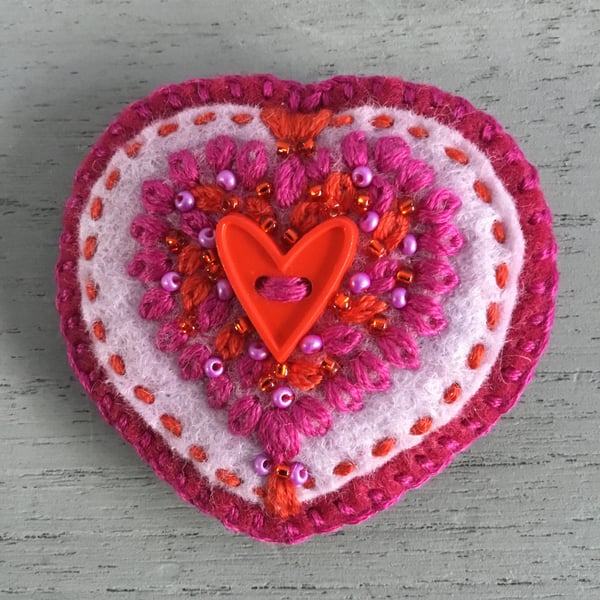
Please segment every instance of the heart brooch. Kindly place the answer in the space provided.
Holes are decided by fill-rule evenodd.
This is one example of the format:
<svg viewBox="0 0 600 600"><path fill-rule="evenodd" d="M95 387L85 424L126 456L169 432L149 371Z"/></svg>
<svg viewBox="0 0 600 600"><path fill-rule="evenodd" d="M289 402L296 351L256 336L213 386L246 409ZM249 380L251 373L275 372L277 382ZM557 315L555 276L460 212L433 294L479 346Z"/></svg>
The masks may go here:
<svg viewBox="0 0 600 600"><path fill-rule="evenodd" d="M496 121L464 100L434 88L385 77L340 77L308 86L263 75L197 80L162 88L124 110L91 150L79 170L66 209L57 270L57 303L71 366L104 417L182 497L232 529L262 540L291 543L370 517L434 475L513 406L527 383L548 341L558 277L551 219L535 170Z"/></svg>

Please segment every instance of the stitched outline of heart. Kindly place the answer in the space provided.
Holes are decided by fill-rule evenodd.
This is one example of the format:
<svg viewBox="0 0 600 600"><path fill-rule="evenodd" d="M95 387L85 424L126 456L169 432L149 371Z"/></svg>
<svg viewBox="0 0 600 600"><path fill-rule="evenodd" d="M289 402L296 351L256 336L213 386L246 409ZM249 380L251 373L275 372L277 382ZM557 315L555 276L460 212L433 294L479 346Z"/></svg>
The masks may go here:
<svg viewBox="0 0 600 600"><path fill-rule="evenodd" d="M216 516L228 527L268 541L297 542L315 533L333 530L345 523L358 522L396 501L405 491L421 484L448 464L452 457L489 429L501 415L512 407L532 375L534 367L546 346L553 317L557 278L555 260L556 248L551 229L551 217L537 183L535 171L525 160L514 142L492 118L474 109L465 101L430 87L411 84L395 79L369 78L339 78L308 86L267 77L247 77L191 81L155 93L146 100L150 114L144 114L135 105L126 110L109 128L84 162L77 176L73 196L68 202L57 273L58 287L57 304L72 366L103 415L138 451L146 461L184 497L199 508ZM515 199L528 249L520 283L522 293L514 311L504 350L493 368L488 381L471 400L460 417L431 434L419 445L395 457L370 476L355 479L337 493L311 503L299 518L287 523L268 518L254 505L249 505L223 489L209 488L185 460L175 456L159 434L135 420L135 414L111 385L102 380L102 368L91 352L89 336L81 319L80 298L75 269L78 251L76 234L80 211L92 185L116 149L159 114L164 115L165 95L179 98L171 114L183 107L200 106L211 101L238 102L241 88L245 90L243 101L264 101L263 92L269 88L270 101L312 110L315 96L320 94L321 102L337 110L361 104L375 97L381 104L409 108L417 114L436 117L439 121L452 126L487 154L500 178ZM343 514L335 508L334 500L343 503L349 509ZM350 101L347 97L349 85L354 92Z"/></svg>

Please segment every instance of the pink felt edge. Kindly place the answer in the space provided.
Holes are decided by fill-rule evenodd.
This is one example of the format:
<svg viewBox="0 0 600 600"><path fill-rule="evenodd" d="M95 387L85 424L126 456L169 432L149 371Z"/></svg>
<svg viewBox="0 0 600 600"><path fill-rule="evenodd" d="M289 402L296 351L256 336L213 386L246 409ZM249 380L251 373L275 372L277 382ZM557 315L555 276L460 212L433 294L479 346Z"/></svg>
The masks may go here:
<svg viewBox="0 0 600 600"><path fill-rule="evenodd" d="M67 201L56 274L58 288L56 301L71 366L102 415L154 470L185 500L218 519L228 528L267 542L297 543L317 533L331 532L344 525L362 521L399 500L406 491L418 487L449 464L454 456L491 429L501 415L512 409L531 377L548 341L553 320L558 278L551 214L540 189L535 168L526 161L515 142L492 117L474 108L465 100L430 86L406 82L397 78L340 76L318 83L305 85L264 75L192 80L161 88L125 109L100 137L77 171L72 197ZM454 128L486 154L510 194L515 198L526 243L526 256L519 283L520 293L504 348L485 383L460 414L448 424L425 437L422 443L398 455L371 474L353 479L337 491L304 504L302 513L284 522L266 514L260 505L247 502L218 486L213 487L194 468L191 461L174 454L162 436L145 424L110 383L93 353L92 344L81 315L81 300L77 275L79 218L88 194L115 151L151 122L170 116L185 108L220 102L263 105L286 105L292 110L310 111L324 106L337 112L371 102L375 99L382 105L410 110Z"/></svg>

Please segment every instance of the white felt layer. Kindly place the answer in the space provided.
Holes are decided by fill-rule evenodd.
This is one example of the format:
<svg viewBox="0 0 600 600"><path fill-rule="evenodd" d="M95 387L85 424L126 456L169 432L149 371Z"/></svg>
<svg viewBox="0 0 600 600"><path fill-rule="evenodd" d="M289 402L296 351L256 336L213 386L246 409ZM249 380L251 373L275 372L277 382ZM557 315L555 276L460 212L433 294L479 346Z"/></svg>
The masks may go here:
<svg viewBox="0 0 600 600"><path fill-rule="evenodd" d="M370 106L344 112L355 117L353 126L326 129L317 139L339 162L339 141L353 129L361 129L373 138L399 134L411 147L411 155L431 165L436 173L435 186L449 188L461 198L462 206L455 219L467 242L459 254L450 259L462 283L444 301L444 313L449 326L436 338L419 338L421 368L414 372L391 368L393 386L385 392L366 396L364 410L351 414L334 413L334 425L324 437L304 438L299 459L307 465L317 484L312 490L299 489L300 500L308 500L336 489L353 477L370 472L399 452L421 442L423 438L409 434L410 427L422 416L433 416L433 430L449 422L480 387L501 350L517 295L517 281L522 265L524 244L514 203L483 154L457 132L430 120L402 110L385 109L396 121L390 129L378 130L369 123L381 110ZM186 458L190 444L204 447L209 460L194 466L215 485L222 485L215 476L216 469L224 468L235 472L244 482L230 491L252 501L257 501L252 489L265 483L252 469L252 461L262 448L250 438L232 437L227 428L227 410L213 410L206 405L203 384L180 380L175 356L161 353L154 346L157 324L140 319L137 310L145 286L128 276L125 267L139 247L128 231L132 219L143 210L140 201L141 184L145 179L168 178L167 156L176 150L201 147L213 136L227 134L242 142L255 138L267 144L271 166L275 163L275 140L258 118L259 110L253 107L221 105L205 108L218 114L216 120L200 127L192 123L199 109L186 110L167 122L178 122L179 130L164 138L156 133L163 121L149 126L136 138L144 142L138 156L132 160L121 150L116 153L106 170L120 169L122 178L112 191L105 190L102 176L91 191L90 198L100 195L105 201L102 219L93 222L85 209L80 224L81 245L90 234L98 237L98 249L92 261L79 260L79 275L82 291L89 278L97 282L101 291L93 304L82 292L83 315L88 325L101 318L106 328L106 342L93 341L99 361L105 365L113 352L123 357L128 371L121 377L108 370L111 381L145 421L162 434L176 451ZM371 446L386 436L397 440L393 453L384 458L371 457ZM466 366L466 356L475 343L484 343L486 350L482 365L474 371ZM165 431L159 420L162 413L172 414L182 422L183 432L179 439ZM500 322L492 333L486 327L486 308L492 300L500 304ZM464 390L459 400L451 406L442 402L443 391L457 380ZM142 404L133 394L133 388L141 383L157 395L153 405ZM493 195L492 205L482 202L472 190L475 179L483 180ZM467 167L451 161L443 150L448 146L459 148L470 157ZM495 281L495 267L503 261L510 266L507 286L501 291ZM336 464L348 459L356 463L356 469L349 478L331 475ZM231 115L244 111L256 117L251 124L241 127L230 120ZM502 221L506 232L506 242L500 246L492 234L492 223ZM427 128L430 137L418 141L405 132L414 125Z"/></svg>

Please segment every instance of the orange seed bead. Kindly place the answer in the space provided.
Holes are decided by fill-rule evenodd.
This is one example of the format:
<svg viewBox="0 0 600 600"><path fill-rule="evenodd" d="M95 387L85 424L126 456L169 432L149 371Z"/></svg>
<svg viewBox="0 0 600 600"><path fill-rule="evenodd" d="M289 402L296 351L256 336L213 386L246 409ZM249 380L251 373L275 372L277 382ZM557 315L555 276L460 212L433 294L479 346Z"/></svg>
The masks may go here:
<svg viewBox="0 0 600 600"><path fill-rule="evenodd" d="M370 196L362 194L357 196L355 200L355 207L358 212L367 212L369 208L371 201Z"/></svg>
<svg viewBox="0 0 600 600"><path fill-rule="evenodd" d="M413 200L411 199L407 199L409 200L402 201L399 205L399 210L402 215L407 215L415 211L415 204Z"/></svg>
<svg viewBox="0 0 600 600"><path fill-rule="evenodd" d="M351 309L351 299L349 295L345 292L338 292L334 298L333 304L335 308L345 311Z"/></svg>
<svg viewBox="0 0 600 600"><path fill-rule="evenodd" d="M247 334L250 330L250 323L247 317L243 316L234 321L233 328L235 332L241 335Z"/></svg>
<svg viewBox="0 0 600 600"><path fill-rule="evenodd" d="M286 363L277 363L275 369L275 373L276 377L281 378L283 378L287 377L288 373L288 367Z"/></svg>
<svg viewBox="0 0 600 600"><path fill-rule="evenodd" d="M376 258L382 258L386 253L386 249L382 242L376 239L371 239L367 247L369 253Z"/></svg>
<svg viewBox="0 0 600 600"><path fill-rule="evenodd" d="M283 235L283 239L287 244L291 245L295 244L298 240L299 239L299 235L297 231L296 230L292 228L287 228Z"/></svg>
<svg viewBox="0 0 600 600"><path fill-rule="evenodd" d="M373 317L369 323L369 325L372 330L380 332L385 331L388 329L389 324L388 320L384 315L378 314Z"/></svg>
<svg viewBox="0 0 600 600"><path fill-rule="evenodd" d="M396 272L395 277L398 282L403 284L408 285L412 283L414 278L414 274L410 271L401 269Z"/></svg>
<svg viewBox="0 0 600 600"><path fill-rule="evenodd" d="M268 215L264 215L258 221L259 225L264 232L268 234L274 232L277 228L277 221L272 216Z"/></svg>
<svg viewBox="0 0 600 600"><path fill-rule="evenodd" d="M273 192L273 188L270 182L266 181L259 183L256 187L256 192L259 197L264 198L270 198Z"/></svg>
<svg viewBox="0 0 600 600"><path fill-rule="evenodd" d="M322 360L320 365L321 369L327 377L332 377L337 374L341 366L334 360L328 357L327 357Z"/></svg>
<svg viewBox="0 0 600 600"><path fill-rule="evenodd" d="M270 390L274 389L276 384L273 375L265 375L259 379L258 386L261 391L266 392L270 391Z"/></svg>
<svg viewBox="0 0 600 600"><path fill-rule="evenodd" d="M276 151L277 155L281 158L286 158L290 155L291 151L291 146L289 143L282 140L277 141Z"/></svg>

